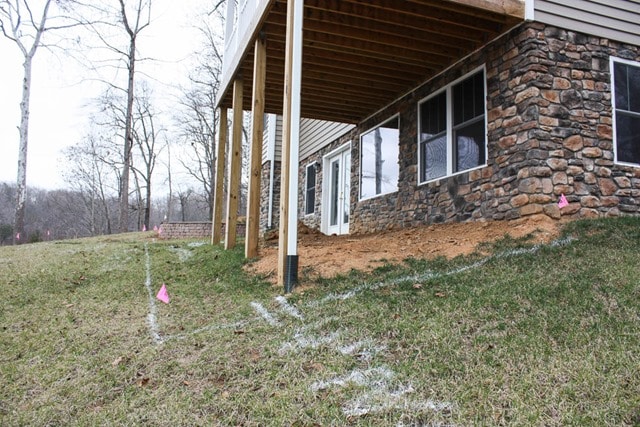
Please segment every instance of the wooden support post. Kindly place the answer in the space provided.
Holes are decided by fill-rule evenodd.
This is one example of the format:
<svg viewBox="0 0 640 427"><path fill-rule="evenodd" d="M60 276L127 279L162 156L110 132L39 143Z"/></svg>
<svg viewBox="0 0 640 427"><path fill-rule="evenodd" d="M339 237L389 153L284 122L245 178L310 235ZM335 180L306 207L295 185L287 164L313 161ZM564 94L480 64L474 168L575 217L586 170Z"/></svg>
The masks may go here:
<svg viewBox="0 0 640 427"><path fill-rule="evenodd" d="M252 103L252 118L250 164L246 233L245 242L245 256L250 259L258 256L258 243L260 220L260 207L261 167L264 124L265 87L266 71L266 41L262 34L255 42L254 69Z"/></svg>
<svg viewBox="0 0 640 427"><path fill-rule="evenodd" d="M220 243L222 239L222 219L223 211L222 207L223 201L224 181L225 161L225 157L227 142L228 129L227 114L227 108L222 107L219 111L219 124L217 152L215 169L216 173L215 178L215 189L213 203L212 234L211 243L215 245Z"/></svg>
<svg viewBox="0 0 640 427"><path fill-rule="evenodd" d="M279 229L278 278L278 284L283 285L285 292L291 292L297 281L297 268L298 264L297 251L297 211L299 139L300 113L301 79L302 49L302 31L304 0L289 0L287 4L284 95L283 100L283 122L281 187Z"/></svg>
<svg viewBox="0 0 640 427"><path fill-rule="evenodd" d="M238 212L239 192L240 188L242 137L243 113L243 81L240 76L234 81L233 92L233 112L232 135L231 141L229 174L227 194L227 212L225 228L225 249L231 249L235 247L236 243L236 231Z"/></svg>

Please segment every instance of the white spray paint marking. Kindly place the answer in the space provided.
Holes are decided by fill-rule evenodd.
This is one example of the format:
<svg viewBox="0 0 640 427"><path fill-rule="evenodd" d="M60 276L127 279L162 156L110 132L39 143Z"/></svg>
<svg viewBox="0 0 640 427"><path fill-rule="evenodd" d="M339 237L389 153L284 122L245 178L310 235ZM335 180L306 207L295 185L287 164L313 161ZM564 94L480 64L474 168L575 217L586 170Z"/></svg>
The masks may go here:
<svg viewBox="0 0 640 427"><path fill-rule="evenodd" d="M365 389L362 393L344 404L341 409L346 416L361 416L371 413L377 413L393 410L400 410L404 413L411 413L431 411L436 412L452 411L454 404L447 402L439 402L431 399L425 400L411 399L410 394L415 392L411 384L394 384L395 373L384 366L365 370L355 370L345 375L328 380L315 382L309 387L314 392L332 387L346 387L352 384ZM536 253L544 245L536 245L527 249L516 249L497 254L443 273L428 271L424 273L405 276L378 283L369 284L365 283L343 293L326 295L325 298L307 303L310 308L332 301L346 300L368 290L375 290L383 287L396 285L410 281L418 282L431 279L454 275L482 267L491 260ZM339 338L338 332L317 338L310 337L304 328L295 334L292 341L284 343L280 350L281 353L327 344L330 345ZM370 339L364 339L353 343L334 347L337 351L346 356L357 354L370 362L377 353L387 350L385 346L377 345ZM553 241L549 246L554 247L570 244L572 238Z"/></svg>
<svg viewBox="0 0 640 427"><path fill-rule="evenodd" d="M288 303L287 299L283 296L278 296L276 297L275 298L276 302L280 305L282 311L295 318L302 320L303 318L302 314L297 310L297 308L292 305Z"/></svg>
<svg viewBox="0 0 640 427"><path fill-rule="evenodd" d="M150 258L148 248L148 244L145 243L144 250L145 248L145 263L146 273L145 286L147 289L149 296L149 312L147 316L147 321L152 338L156 344L160 344L164 341L159 332L156 311L155 296L152 287Z"/></svg>
<svg viewBox="0 0 640 427"><path fill-rule="evenodd" d="M316 349L324 345L329 345L340 339L340 333L337 331L324 336L314 337L308 335L304 333L295 333L292 341L286 342L279 348L279 353L282 355L292 351L297 351L305 349Z"/></svg>
<svg viewBox="0 0 640 427"><path fill-rule="evenodd" d="M189 250L182 248L170 246L168 249L171 252L175 253L178 257L181 263L186 261L193 256L192 252Z"/></svg>
<svg viewBox="0 0 640 427"><path fill-rule="evenodd" d="M194 248L203 246L207 243L205 242L200 241L198 242L191 242L186 245L189 247L190 247Z"/></svg>
<svg viewBox="0 0 640 427"><path fill-rule="evenodd" d="M383 345L377 345L370 339L365 339L354 343L343 346L338 347L337 349L341 354L346 355L357 355L361 360L368 361L372 360L376 355L388 349Z"/></svg>
<svg viewBox="0 0 640 427"><path fill-rule="evenodd" d="M216 324L203 327L185 333L174 335L167 336L164 338L165 342L171 340L181 340L196 334L215 330L228 329L237 329L242 327L246 325L251 321L248 320L227 324L220 325Z"/></svg>
<svg viewBox="0 0 640 427"><path fill-rule="evenodd" d="M537 252L545 246L552 247L566 246L575 240L571 237L555 240L548 245L535 245L530 248L516 249L507 251L494 255L488 257L471 264L463 266L457 268L446 272L440 273L428 271L424 273L401 277L382 282L370 284L365 283L354 288L344 293L338 294L329 294L319 300L311 301L306 305L313 307L333 301L349 299L367 290L376 290L385 287L393 286L410 281L418 282L422 281L450 276L458 274L481 267L493 259L500 259L527 254L532 254Z"/></svg>
<svg viewBox="0 0 640 427"><path fill-rule="evenodd" d="M255 311L270 325L273 326L280 326L280 322L270 313L266 310L266 308L259 303L257 302L251 302L250 304Z"/></svg>
<svg viewBox="0 0 640 427"><path fill-rule="evenodd" d="M412 400L407 395L414 392L413 388L410 386L400 386L397 390L390 392L387 390L380 389L364 394L359 397L348 402L342 406L343 413L347 416L362 416L367 414L384 412L390 410L400 410L405 413L411 413L431 411L436 412L451 411L453 407L452 403L434 401L430 399L425 401Z"/></svg>
<svg viewBox="0 0 640 427"><path fill-rule="evenodd" d="M386 367L379 367L375 368L371 368L363 371L357 369L343 376L336 377L327 381L317 381L310 386L311 391L316 392L316 391L328 389L332 386L337 386L343 388L351 384L368 387L381 386L394 377L394 373Z"/></svg>
<svg viewBox="0 0 640 427"><path fill-rule="evenodd" d="M343 413L347 416L361 416L371 413L377 413L393 409L397 409L414 412L427 410L441 412L446 410L450 411L454 406L449 402L437 402L430 399L425 401L413 400L406 396L415 391L411 384L392 385L396 373L385 367L378 367L365 370L355 370L346 375L336 377L327 381L320 381L313 383L309 388L314 392L336 386L342 388L352 385L363 387L369 390L342 405Z"/></svg>

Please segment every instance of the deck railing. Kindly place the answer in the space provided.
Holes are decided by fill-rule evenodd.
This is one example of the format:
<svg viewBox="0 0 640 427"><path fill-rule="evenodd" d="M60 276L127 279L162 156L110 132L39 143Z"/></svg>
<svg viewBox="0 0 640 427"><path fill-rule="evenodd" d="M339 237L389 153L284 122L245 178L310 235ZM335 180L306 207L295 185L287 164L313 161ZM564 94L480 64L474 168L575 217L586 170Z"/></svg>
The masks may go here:
<svg viewBox="0 0 640 427"><path fill-rule="evenodd" d="M223 75L232 71L238 51L242 51L247 47L242 45L249 42L248 38L254 30L270 0L228 0L227 4L225 38L225 45L223 61Z"/></svg>

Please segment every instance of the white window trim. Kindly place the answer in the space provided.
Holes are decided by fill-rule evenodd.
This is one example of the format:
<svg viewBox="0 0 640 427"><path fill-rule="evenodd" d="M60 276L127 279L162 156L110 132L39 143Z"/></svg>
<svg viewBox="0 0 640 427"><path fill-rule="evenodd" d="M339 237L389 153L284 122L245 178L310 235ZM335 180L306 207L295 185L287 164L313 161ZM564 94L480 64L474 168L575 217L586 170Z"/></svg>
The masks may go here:
<svg viewBox="0 0 640 427"><path fill-rule="evenodd" d="M305 165L305 176L304 199L304 207L303 205L304 216L307 217L315 215L315 204L317 196L316 192L314 191L315 196L314 201L314 208L313 212L309 213L306 212L307 204L308 189L309 169L312 166L314 166L314 173L316 176L316 185L314 186L317 190L317 168L318 162L314 161Z"/></svg>
<svg viewBox="0 0 640 427"><path fill-rule="evenodd" d="M488 158L488 126L487 119L488 115L487 108L487 89L486 66L483 64L459 78L451 82L444 87L430 94L426 97L418 101L417 116L417 164L418 164L416 181L419 186L435 182L486 167ZM479 71L482 71L484 76L483 81L485 98L484 107L484 117L485 139L484 143L485 149L485 162L473 168L453 173L453 118L452 87ZM426 181L421 181L422 164L420 151L421 139L421 119L420 108L423 103L439 95L446 91L446 102L447 114L446 133L447 155L446 175Z"/></svg>
<svg viewBox="0 0 640 427"><path fill-rule="evenodd" d="M611 56L610 61L611 94L612 114L612 128L614 164L623 166L636 167L640 167L640 163L634 163L618 161L617 136L617 112L615 91L616 89L615 82L614 63L620 63L640 68L640 62L625 59Z"/></svg>
<svg viewBox="0 0 640 427"><path fill-rule="evenodd" d="M401 114L397 113L382 121L377 125L370 128L364 132L360 133L359 140L359 154L358 189L358 193L359 201L364 201L374 199L383 196L396 193L399 191L399 179L394 191L385 192L367 197L362 197L362 140L363 136L368 134L376 129L380 127L384 124L396 118L397 118L398 122L398 133L400 138L400 115ZM399 155L397 161L400 161ZM398 139L398 146L400 142Z"/></svg>

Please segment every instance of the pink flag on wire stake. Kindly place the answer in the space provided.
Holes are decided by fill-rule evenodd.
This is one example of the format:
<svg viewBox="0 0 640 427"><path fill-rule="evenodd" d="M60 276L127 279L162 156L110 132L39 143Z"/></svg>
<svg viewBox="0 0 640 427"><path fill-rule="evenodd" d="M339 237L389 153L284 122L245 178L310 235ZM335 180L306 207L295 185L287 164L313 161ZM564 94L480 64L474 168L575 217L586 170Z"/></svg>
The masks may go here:
<svg viewBox="0 0 640 427"><path fill-rule="evenodd" d="M148 231L146 229L146 224L143 224L142 229L143 233L144 232Z"/></svg>
<svg viewBox="0 0 640 427"><path fill-rule="evenodd" d="M19 231L16 235L16 240L20 240L20 234Z"/></svg>
<svg viewBox="0 0 640 427"><path fill-rule="evenodd" d="M558 207L561 209L569 205L569 204L564 194L561 194L561 195L560 199L558 203Z"/></svg>
<svg viewBox="0 0 640 427"><path fill-rule="evenodd" d="M153 230L157 232L158 230L157 224L156 226L154 226Z"/></svg>
<svg viewBox="0 0 640 427"><path fill-rule="evenodd" d="M156 297L158 299L166 304L170 303L170 299L165 285L164 282L158 293Z"/></svg>

